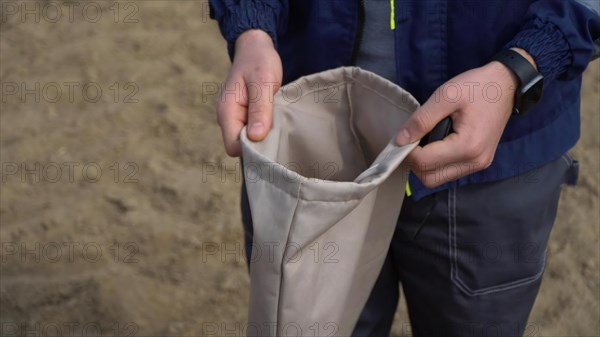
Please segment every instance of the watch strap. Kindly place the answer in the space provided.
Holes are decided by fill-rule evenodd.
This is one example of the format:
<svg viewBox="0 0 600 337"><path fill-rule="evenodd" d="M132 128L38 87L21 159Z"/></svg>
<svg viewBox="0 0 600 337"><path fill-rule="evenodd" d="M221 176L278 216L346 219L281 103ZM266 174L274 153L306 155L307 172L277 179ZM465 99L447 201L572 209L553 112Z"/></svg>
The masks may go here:
<svg viewBox="0 0 600 337"><path fill-rule="evenodd" d="M509 49L505 49L497 53L493 58L493 60L500 62L510 69L518 78L520 87L534 80L539 74L535 68L527 59L517 52L513 50Z"/></svg>

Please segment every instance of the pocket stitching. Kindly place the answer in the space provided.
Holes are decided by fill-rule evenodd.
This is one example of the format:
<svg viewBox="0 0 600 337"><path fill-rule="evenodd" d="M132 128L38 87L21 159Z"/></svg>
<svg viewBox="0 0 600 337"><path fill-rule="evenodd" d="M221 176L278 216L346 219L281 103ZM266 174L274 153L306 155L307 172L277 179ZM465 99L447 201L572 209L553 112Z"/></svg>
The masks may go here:
<svg viewBox="0 0 600 337"><path fill-rule="evenodd" d="M568 168L572 165L573 159L568 153L566 153L561 156L561 157L565 162Z"/></svg>
<svg viewBox="0 0 600 337"><path fill-rule="evenodd" d="M534 282L541 277L545 269L547 253L547 249L544 251L542 265L541 269L536 274L513 281L503 283L479 289L473 289L466 284L460 277L458 273L457 242L456 235L456 187L451 187L448 196L449 236L450 273L452 282L464 293L469 296L479 296L511 289Z"/></svg>

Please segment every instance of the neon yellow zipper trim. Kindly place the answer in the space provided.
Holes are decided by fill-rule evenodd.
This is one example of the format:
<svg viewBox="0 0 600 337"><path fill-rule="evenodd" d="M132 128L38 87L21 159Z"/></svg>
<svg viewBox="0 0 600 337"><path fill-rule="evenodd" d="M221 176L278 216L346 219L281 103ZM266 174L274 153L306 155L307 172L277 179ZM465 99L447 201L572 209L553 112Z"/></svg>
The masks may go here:
<svg viewBox="0 0 600 337"><path fill-rule="evenodd" d="M407 179L406 190L406 196L410 197L412 194L411 188L408 180Z"/></svg>
<svg viewBox="0 0 600 337"><path fill-rule="evenodd" d="M394 30L395 28L395 8L394 4L395 2L394 0L390 0L390 26L391 30Z"/></svg>

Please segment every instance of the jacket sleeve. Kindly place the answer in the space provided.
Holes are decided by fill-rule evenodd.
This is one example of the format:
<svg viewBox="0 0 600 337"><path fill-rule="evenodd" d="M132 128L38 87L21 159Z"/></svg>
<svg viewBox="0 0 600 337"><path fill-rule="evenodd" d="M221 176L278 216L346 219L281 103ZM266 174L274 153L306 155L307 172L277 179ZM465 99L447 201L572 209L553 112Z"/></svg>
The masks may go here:
<svg viewBox="0 0 600 337"><path fill-rule="evenodd" d="M522 48L534 57L540 72L546 79L571 79L581 74L585 69L590 61L598 56L600 52L600 2L596 0L540 0L535 2L530 6L525 18L525 24L520 32L507 44L506 48L515 47Z"/></svg>
<svg viewBox="0 0 600 337"><path fill-rule="evenodd" d="M228 43L228 50L231 60L233 60L235 43L236 39L245 31L251 29L261 29L270 35L277 48L277 37L287 25L287 17L288 7L287 0L209 0L210 17L218 21L221 33Z"/></svg>

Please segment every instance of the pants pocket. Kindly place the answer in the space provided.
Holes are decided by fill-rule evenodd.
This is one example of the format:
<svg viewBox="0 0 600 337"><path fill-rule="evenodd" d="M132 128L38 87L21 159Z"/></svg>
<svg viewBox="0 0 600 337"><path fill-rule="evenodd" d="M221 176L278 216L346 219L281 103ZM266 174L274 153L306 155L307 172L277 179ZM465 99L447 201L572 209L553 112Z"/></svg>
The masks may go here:
<svg viewBox="0 0 600 337"><path fill-rule="evenodd" d="M519 176L490 183L452 188L448 193L449 239L449 254L451 270L451 279L455 286L468 296L475 296L502 291L525 285L539 280L544 270L548 239L556 216L561 186L567 179L573 166L573 160L564 156L552 162ZM567 158L571 164L565 165Z"/></svg>
<svg viewBox="0 0 600 337"><path fill-rule="evenodd" d="M568 185L574 186L577 184L579 176L579 163L577 160L573 159L571 155L567 153L565 153L562 157L565 162L567 166L567 171L565 175L564 183Z"/></svg>

